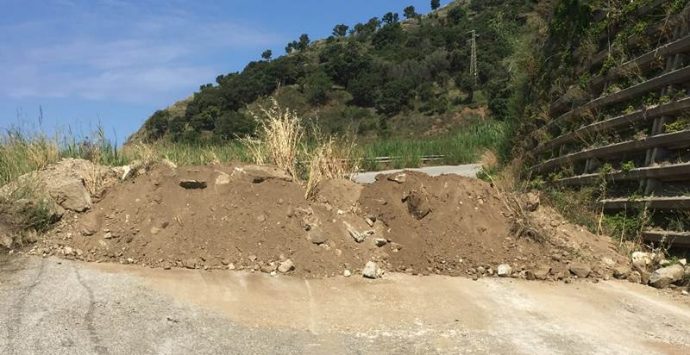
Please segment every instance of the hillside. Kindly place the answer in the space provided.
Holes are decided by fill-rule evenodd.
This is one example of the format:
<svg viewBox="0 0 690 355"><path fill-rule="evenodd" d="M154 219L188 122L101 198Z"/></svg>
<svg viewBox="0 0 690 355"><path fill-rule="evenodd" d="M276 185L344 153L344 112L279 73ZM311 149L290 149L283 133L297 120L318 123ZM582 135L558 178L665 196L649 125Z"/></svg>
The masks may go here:
<svg viewBox="0 0 690 355"><path fill-rule="evenodd" d="M503 121L508 115L507 103L511 93L509 82L511 78L509 56L513 53L514 41L524 24L533 5L532 1L517 0L457 1L422 16L410 6L401 14L391 12L354 25L336 24L330 37L312 42L307 34L286 45L287 54L274 59L269 50L262 54L262 60L251 62L240 72L219 75L215 83L203 85L189 98L153 114L130 140L149 142L164 139L180 142L223 141L250 134L256 123L249 113L273 96L284 106L295 110L306 119L312 120L326 133L338 134L350 131L363 136L414 135L429 135L447 132L465 123L469 117L489 117ZM471 70L471 31L477 31L477 81Z"/></svg>
<svg viewBox="0 0 690 355"><path fill-rule="evenodd" d="M525 78L525 86L520 95L523 101L516 153L521 154L531 186L545 190L565 214L596 231L604 229L621 238L639 239L658 245L690 245L690 182L687 168L690 163L690 101L688 97L690 36L688 32L690 5L688 0L630 0L594 1L561 0L549 17L549 30L533 56L538 64Z"/></svg>

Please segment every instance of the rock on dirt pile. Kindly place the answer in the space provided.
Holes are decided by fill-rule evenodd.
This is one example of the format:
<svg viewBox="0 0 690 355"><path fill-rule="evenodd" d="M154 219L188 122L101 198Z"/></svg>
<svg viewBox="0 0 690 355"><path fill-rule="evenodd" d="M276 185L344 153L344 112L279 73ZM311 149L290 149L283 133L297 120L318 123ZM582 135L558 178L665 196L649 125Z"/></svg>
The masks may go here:
<svg viewBox="0 0 690 355"><path fill-rule="evenodd" d="M88 211L64 222L33 251L39 254L55 254L83 260L133 263L165 268L242 269L273 273L287 273L307 277L325 277L360 272L372 260L383 270L419 274L469 275L475 277L495 274L499 264L510 264L513 277L570 278L569 265L576 261L590 268L586 276L605 277L617 265L600 265L601 256L611 254L608 243L594 241L594 236L561 222L550 230L553 235L546 243L511 236L511 213L493 188L485 182L457 176L432 177L410 172L379 177L374 184L362 186L343 180L327 181L321 184L314 200L305 200L302 186L275 168L237 165L179 168L160 166L130 180L114 186ZM543 219L545 224L555 225L552 220Z"/></svg>

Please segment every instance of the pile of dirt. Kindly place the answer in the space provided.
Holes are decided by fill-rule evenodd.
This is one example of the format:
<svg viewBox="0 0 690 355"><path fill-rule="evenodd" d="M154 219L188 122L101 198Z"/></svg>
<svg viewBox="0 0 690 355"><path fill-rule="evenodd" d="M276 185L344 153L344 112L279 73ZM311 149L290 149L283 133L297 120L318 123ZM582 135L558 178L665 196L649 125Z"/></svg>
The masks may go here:
<svg viewBox="0 0 690 355"><path fill-rule="evenodd" d="M41 170L20 176L17 180L0 187L0 198L10 200L44 199L50 206L53 213L59 217L66 211L83 212L91 208L94 200L100 199L108 188L117 183L123 176L123 172L131 170L130 167L111 168L102 166L83 159L65 159Z"/></svg>
<svg viewBox="0 0 690 355"><path fill-rule="evenodd" d="M545 208L536 209L535 217L550 234L545 241L517 238L511 232L513 216L495 189L479 180L450 175L437 177L411 172L378 177L375 183L363 186L344 180L327 181L319 186L314 201L305 200L304 187L273 167L229 165L180 168L162 165L107 189L105 195L87 212L66 219L32 251L37 254L58 255L88 261L130 263L166 268L236 269L288 273L305 277L324 277L360 272L370 260L383 270L419 274L468 275L472 277L496 275L501 263L504 276L551 279L569 279L573 273L583 277L606 277L612 274L615 266L626 262L604 238L599 239L578 227L568 225Z"/></svg>

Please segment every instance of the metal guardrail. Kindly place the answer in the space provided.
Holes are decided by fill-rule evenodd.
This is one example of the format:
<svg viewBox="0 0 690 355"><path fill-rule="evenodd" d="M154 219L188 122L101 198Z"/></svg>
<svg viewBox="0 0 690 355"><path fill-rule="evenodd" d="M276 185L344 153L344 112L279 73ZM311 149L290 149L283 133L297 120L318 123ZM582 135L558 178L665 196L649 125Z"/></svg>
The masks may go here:
<svg viewBox="0 0 690 355"><path fill-rule="evenodd" d="M369 161L373 161L379 163L391 163L399 160L404 159L404 157L398 156L384 156L386 157L365 158L362 160ZM446 155L427 155L419 157L420 161L426 162L429 161L436 161L444 159Z"/></svg>

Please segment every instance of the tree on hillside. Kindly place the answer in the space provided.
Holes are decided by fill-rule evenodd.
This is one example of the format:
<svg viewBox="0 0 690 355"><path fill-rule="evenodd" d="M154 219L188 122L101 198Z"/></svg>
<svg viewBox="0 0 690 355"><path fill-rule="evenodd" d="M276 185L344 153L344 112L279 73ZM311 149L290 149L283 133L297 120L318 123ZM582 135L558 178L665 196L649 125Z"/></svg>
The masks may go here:
<svg viewBox="0 0 690 355"><path fill-rule="evenodd" d="M407 78L402 78L389 81L385 84L383 86L379 96L377 97L376 108L377 112L389 117L397 114L405 108L413 94L414 82Z"/></svg>
<svg viewBox="0 0 690 355"><path fill-rule="evenodd" d="M263 52L261 56L264 60L269 61L271 60L272 56L272 50L268 49Z"/></svg>
<svg viewBox="0 0 690 355"><path fill-rule="evenodd" d="M466 104L472 103L474 100L474 95L475 87L474 78L465 72L458 75L456 79L456 85L462 89L467 95L465 99Z"/></svg>
<svg viewBox="0 0 690 355"><path fill-rule="evenodd" d="M326 47L320 54L319 59L325 71L336 84L347 86L349 80L355 77L361 72L367 70L373 59L369 55L365 46L355 41L349 41L345 44L336 44Z"/></svg>
<svg viewBox="0 0 690 355"><path fill-rule="evenodd" d="M392 25L399 22L399 17L398 13L388 12L382 18L383 22L387 25Z"/></svg>
<svg viewBox="0 0 690 355"><path fill-rule="evenodd" d="M306 34L302 34L299 38L298 46L297 49L301 51L307 49L310 43L310 39L308 35Z"/></svg>
<svg viewBox="0 0 690 355"><path fill-rule="evenodd" d="M347 34L347 32L349 28L350 27L344 24L340 24L335 26L332 33L335 37L340 37L338 38L345 37Z"/></svg>
<svg viewBox="0 0 690 355"><path fill-rule="evenodd" d="M372 17L366 24L360 23L356 24L350 33L357 36L361 36L361 38L366 38L367 36L376 32L381 24L381 21L376 17Z"/></svg>
<svg viewBox="0 0 690 355"><path fill-rule="evenodd" d="M302 82L302 90L310 104L315 105L320 105L326 102L328 99L327 95L333 84L329 76L321 69L319 69L306 76Z"/></svg>
<svg viewBox="0 0 690 355"><path fill-rule="evenodd" d="M433 10L437 10L440 6L440 0L431 0L431 9Z"/></svg>
<svg viewBox="0 0 690 355"><path fill-rule="evenodd" d="M148 133L148 139L153 140L159 139L163 137L167 131L170 123L170 113L166 110L159 110L154 113L149 120L145 122L145 127Z"/></svg>
<svg viewBox="0 0 690 355"><path fill-rule="evenodd" d="M458 6L454 6L448 13L448 20L449 18L451 24L459 24L461 21L465 16L465 11L462 7Z"/></svg>
<svg viewBox="0 0 690 355"><path fill-rule="evenodd" d="M370 19L365 26L367 30L368 33L373 33L378 29L381 24L381 21L376 17L374 17Z"/></svg>
<svg viewBox="0 0 690 355"><path fill-rule="evenodd" d="M289 43L288 43L286 47L285 48L286 53L289 54L296 50L297 50L298 44L298 42L297 41L293 41Z"/></svg>
<svg viewBox="0 0 690 355"><path fill-rule="evenodd" d="M229 111L217 118L213 132L216 137L221 140L230 140L239 137L247 136L253 132L255 127L255 122L249 117L241 113L234 111Z"/></svg>
<svg viewBox="0 0 690 355"><path fill-rule="evenodd" d="M414 6L409 6L404 9L404 15L407 19L411 19L415 18L419 16L416 12L416 10Z"/></svg>
<svg viewBox="0 0 690 355"><path fill-rule="evenodd" d="M366 71L361 73L356 77L349 81L347 88L347 90L352 96L352 103L358 106L365 107L372 107L375 105L378 95L378 86L381 85L382 81L379 75L375 72Z"/></svg>
<svg viewBox="0 0 690 355"><path fill-rule="evenodd" d="M405 33L402 29L399 23L387 25L382 28L373 35L371 41L375 49L380 50L389 46L394 46L399 45L404 42Z"/></svg>
<svg viewBox="0 0 690 355"><path fill-rule="evenodd" d="M310 41L309 37L307 34L303 34L299 37L299 41L293 41L289 43L288 44L285 49L287 54L289 54L293 52L294 51L302 51L308 48Z"/></svg>
<svg viewBox="0 0 690 355"><path fill-rule="evenodd" d="M192 116L190 122L190 126L197 132L208 131L212 131L215 127L216 120L221 114L220 108L213 106L207 108L199 114Z"/></svg>

